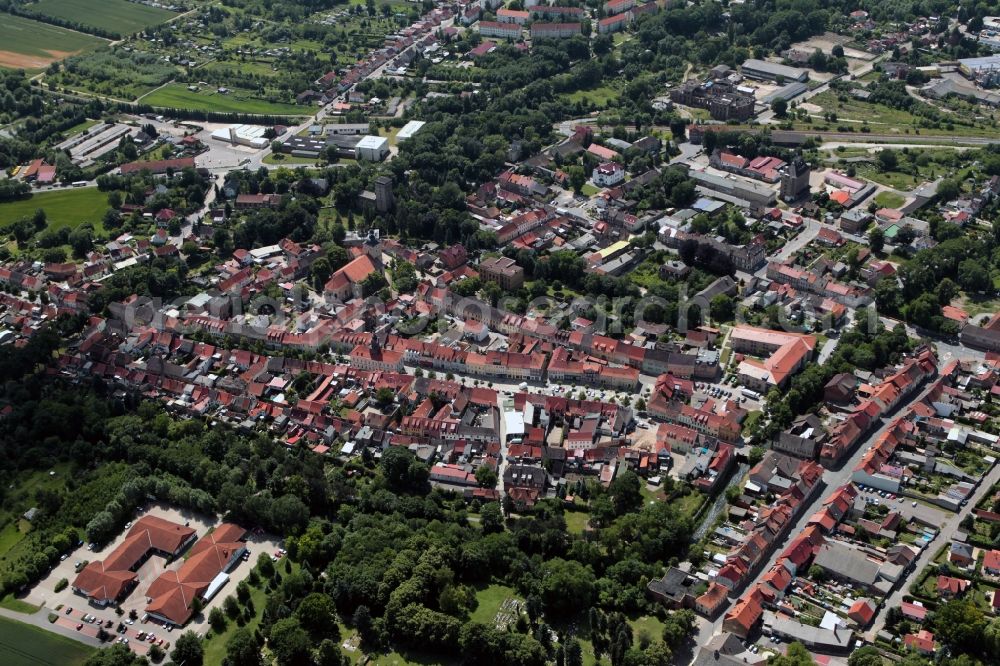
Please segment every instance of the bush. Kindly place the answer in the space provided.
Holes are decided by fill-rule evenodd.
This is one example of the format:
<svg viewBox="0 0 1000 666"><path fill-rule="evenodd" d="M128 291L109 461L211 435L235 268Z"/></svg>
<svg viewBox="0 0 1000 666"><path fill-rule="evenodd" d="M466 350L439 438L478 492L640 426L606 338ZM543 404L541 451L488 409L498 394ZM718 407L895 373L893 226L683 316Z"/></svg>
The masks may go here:
<svg viewBox="0 0 1000 666"><path fill-rule="evenodd" d="M56 584L54 588L54 592L59 592L65 589L69 584L67 578L61 578Z"/></svg>
<svg viewBox="0 0 1000 666"><path fill-rule="evenodd" d="M55 613L49 613L47 617L48 621L51 623L55 623L59 616Z"/></svg>

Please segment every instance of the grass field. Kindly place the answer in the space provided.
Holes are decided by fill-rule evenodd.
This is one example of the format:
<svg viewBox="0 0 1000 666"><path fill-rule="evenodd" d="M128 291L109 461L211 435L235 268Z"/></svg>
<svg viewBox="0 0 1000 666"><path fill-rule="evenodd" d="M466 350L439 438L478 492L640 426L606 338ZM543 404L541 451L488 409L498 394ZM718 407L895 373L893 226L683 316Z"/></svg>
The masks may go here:
<svg viewBox="0 0 1000 666"><path fill-rule="evenodd" d="M494 584L481 589L476 594L478 605L472 613L469 620L493 626L494 619L500 609L501 604L507 599L520 597L516 591L510 587Z"/></svg>
<svg viewBox="0 0 1000 666"><path fill-rule="evenodd" d="M76 641L27 624L0 617L0 662L7 666L37 666L41 665L62 666L74 666L82 664L95 650Z"/></svg>
<svg viewBox="0 0 1000 666"><path fill-rule="evenodd" d="M93 223L95 230L101 233L103 215L108 209L107 194L95 188L84 188L37 194L26 199L0 204L0 229L22 218L31 216L39 208L45 210L49 229L56 230L65 227L76 227L88 222Z"/></svg>
<svg viewBox="0 0 1000 666"><path fill-rule="evenodd" d="M32 9L44 15L74 21L82 25L124 35L137 32L147 27L162 23L177 15L173 12L126 0L102 0L98 3L91 0L41 0L32 5Z"/></svg>
<svg viewBox="0 0 1000 666"><path fill-rule="evenodd" d="M604 85L588 90L577 90L564 96L570 102L588 102L598 107L605 107L609 105L618 98L619 91L610 86Z"/></svg>
<svg viewBox="0 0 1000 666"><path fill-rule="evenodd" d="M308 115L308 108L292 104L276 103L253 97L235 90L227 95L208 90L190 91L184 84L171 83L141 98L142 103L158 107L187 109L196 111L246 113L282 115Z"/></svg>
<svg viewBox="0 0 1000 666"><path fill-rule="evenodd" d="M985 125L977 127L956 122L951 130L920 127L922 118L904 110L892 108L881 104L876 104L850 98L841 101L836 92L828 90L809 98L809 103L821 107L824 112L835 112L838 121L826 123L831 131L835 131L838 125L852 126L859 132L865 120L873 133L885 134L912 135L996 136L1000 133L999 129ZM796 129L810 127L800 122L794 123ZM822 121L821 114L814 114L814 122ZM955 120L961 120L956 115Z"/></svg>
<svg viewBox="0 0 1000 666"><path fill-rule="evenodd" d="M874 200L878 206L888 208L898 208L905 203L905 198L901 195L895 192L883 191L876 196Z"/></svg>
<svg viewBox="0 0 1000 666"><path fill-rule="evenodd" d="M108 42L102 39L32 20L4 13L0 26L0 67L15 69L37 70L45 68L51 63L75 54L95 49Z"/></svg>

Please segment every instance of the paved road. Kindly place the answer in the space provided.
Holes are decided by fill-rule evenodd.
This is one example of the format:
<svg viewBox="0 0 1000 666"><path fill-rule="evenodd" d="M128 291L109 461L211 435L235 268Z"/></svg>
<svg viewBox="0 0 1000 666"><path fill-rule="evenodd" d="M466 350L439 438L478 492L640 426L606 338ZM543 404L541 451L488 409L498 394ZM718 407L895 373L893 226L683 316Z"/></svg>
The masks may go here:
<svg viewBox="0 0 1000 666"><path fill-rule="evenodd" d="M810 518L822 504L835 490L849 481L854 469L873 442L888 429L893 419L883 419L883 425L859 444L853 454L837 469L827 469L822 476L825 486L822 490L808 506L803 507L798 519L789 532L790 536L804 531ZM721 628L725 613L721 613L713 623L699 617L698 633L694 643L699 646L705 645ZM752 587L758 581L772 568L786 544L782 543L778 545L755 577L741 588L741 592ZM926 388L897 409L894 415L902 414L913 404L923 397L927 390ZM788 536L785 541L790 541L792 537Z"/></svg>
<svg viewBox="0 0 1000 666"><path fill-rule="evenodd" d="M11 619L40 628L47 631L56 633L94 647L99 647L104 644L95 638L64 627L57 623L49 623L48 618L49 612L54 612L47 608L43 607L38 611L32 614L25 614L5 609L0 607L0 616Z"/></svg>
<svg viewBox="0 0 1000 666"><path fill-rule="evenodd" d="M839 337L835 337L827 339L820 351L817 360L817 365L823 365L832 354L836 348L839 342Z"/></svg>
<svg viewBox="0 0 1000 666"><path fill-rule="evenodd" d="M994 465L973 494L967 505L947 520L942 527L937 538L929 544L918 557L913 568L910 573L888 598L879 610L871 627L866 634L866 639L872 641L879 631L884 628L888 609L900 606L903 596L908 593L909 586L912 581L926 566L930 564L935 554L941 546L951 541L961 522L972 511L976 505L995 483L1000 482L1000 465Z"/></svg>

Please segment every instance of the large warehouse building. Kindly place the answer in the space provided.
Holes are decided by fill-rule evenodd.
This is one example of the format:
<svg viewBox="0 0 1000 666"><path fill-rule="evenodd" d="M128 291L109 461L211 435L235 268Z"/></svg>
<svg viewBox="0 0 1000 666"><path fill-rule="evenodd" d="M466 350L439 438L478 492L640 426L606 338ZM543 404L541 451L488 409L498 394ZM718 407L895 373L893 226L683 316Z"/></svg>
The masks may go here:
<svg viewBox="0 0 1000 666"><path fill-rule="evenodd" d="M748 59L743 64L741 70L745 77L761 80L780 81L787 83L795 81L803 82L808 80L808 70L765 61L757 59Z"/></svg>
<svg viewBox="0 0 1000 666"><path fill-rule="evenodd" d="M389 154L388 139L384 137L372 136L365 136L357 144L355 150L356 152L355 157L359 160L378 162L384 160Z"/></svg>

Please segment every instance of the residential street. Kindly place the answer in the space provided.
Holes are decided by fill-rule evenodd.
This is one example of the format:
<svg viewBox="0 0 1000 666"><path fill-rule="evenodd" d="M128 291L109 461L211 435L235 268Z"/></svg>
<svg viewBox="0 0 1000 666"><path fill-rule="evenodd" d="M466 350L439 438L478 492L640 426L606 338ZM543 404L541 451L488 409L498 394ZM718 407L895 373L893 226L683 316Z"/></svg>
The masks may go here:
<svg viewBox="0 0 1000 666"><path fill-rule="evenodd" d="M849 458L844 460L842 465L836 469L827 469L822 476L825 486L810 504L803 507L788 535L795 535L804 530L809 520L827 498L831 496L835 490L849 481L856 466L875 440L886 431L894 418L903 413L913 404L923 397L927 390L926 387L906 402L901 404L893 414L883 420L883 425L861 442ZM724 611L711 623L699 616L698 631L695 637L695 645L705 645L721 628L725 613ZM739 590L740 594L751 587L763 577L776 561L791 537L788 537L776 547L756 576Z"/></svg>
<svg viewBox="0 0 1000 666"><path fill-rule="evenodd" d="M968 504L946 521L935 540L929 544L915 561L915 566L901 584L897 587L879 610L869 630L865 635L867 640L873 641L878 632L884 627L888 609L892 607L899 607L902 601L903 596L907 594L910 585L915 578L933 559L935 554L943 544L950 543L961 522L989 490L1000 478L1000 465L994 465L970 498Z"/></svg>

